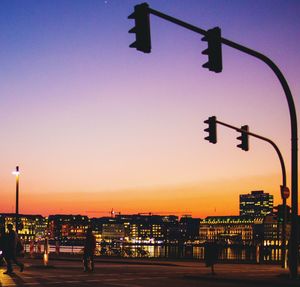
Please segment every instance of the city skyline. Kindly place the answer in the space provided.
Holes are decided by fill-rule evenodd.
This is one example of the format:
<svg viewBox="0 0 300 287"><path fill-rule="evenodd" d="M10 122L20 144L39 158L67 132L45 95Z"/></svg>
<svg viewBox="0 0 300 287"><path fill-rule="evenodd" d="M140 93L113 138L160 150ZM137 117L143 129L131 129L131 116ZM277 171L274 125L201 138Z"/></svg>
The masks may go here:
<svg viewBox="0 0 300 287"><path fill-rule="evenodd" d="M204 120L213 115L219 119L237 126L248 124L251 131L270 138L280 147L286 164L288 184L290 188L290 130L288 110L284 94L276 78L268 68L254 59L223 46L223 72L217 75L202 68L208 57L200 53L207 47L200 36L151 16L152 54L146 55L128 47L135 39L128 31L135 24L127 18L140 1L84 1L36 2L3 1L0 5L0 35L2 46L0 50L0 98L1 114L0 129L2 133L0 174L1 212L14 212L15 182L11 172L20 165L20 213L42 214L73 213L92 215L91 211L108 212L112 209L126 213L137 212L188 211L194 218L212 215L239 214L238 195L253 190L263 190L274 196L274 205L281 204L280 191L281 177L279 160L270 146L250 137L250 150L246 153L237 148L237 133L218 127L218 142L214 146L205 141ZM151 7L205 29L219 26L224 37L259 51L271 58L283 72L291 88L298 111L300 87L298 77L300 71L299 42L300 23L298 19L300 4L296 1L273 1L257 2L254 6L252 1L232 1L229 6L226 1L147 1Z"/></svg>

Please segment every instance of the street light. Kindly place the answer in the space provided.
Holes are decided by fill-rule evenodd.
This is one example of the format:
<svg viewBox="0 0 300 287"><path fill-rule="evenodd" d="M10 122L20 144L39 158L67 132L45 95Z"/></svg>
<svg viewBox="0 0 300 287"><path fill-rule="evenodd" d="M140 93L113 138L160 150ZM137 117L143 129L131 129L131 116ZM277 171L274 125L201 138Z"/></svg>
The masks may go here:
<svg viewBox="0 0 300 287"><path fill-rule="evenodd" d="M19 166L16 166L16 170L11 173L16 176L16 210L15 215L16 219L15 226L16 233L18 234L18 225L19 219L18 221L19 217L19 177L20 173L19 170Z"/></svg>

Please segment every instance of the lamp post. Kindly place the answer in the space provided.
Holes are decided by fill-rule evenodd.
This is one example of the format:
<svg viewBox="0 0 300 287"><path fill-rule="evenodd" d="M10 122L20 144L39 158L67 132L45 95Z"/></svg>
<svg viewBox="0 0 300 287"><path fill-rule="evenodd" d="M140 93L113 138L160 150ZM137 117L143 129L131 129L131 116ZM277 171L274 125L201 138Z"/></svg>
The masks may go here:
<svg viewBox="0 0 300 287"><path fill-rule="evenodd" d="M20 173L19 170L19 166L16 166L16 170L11 173L16 176L16 203L15 218L16 222L15 223L15 229L17 234L18 234L18 230L19 214L19 177Z"/></svg>

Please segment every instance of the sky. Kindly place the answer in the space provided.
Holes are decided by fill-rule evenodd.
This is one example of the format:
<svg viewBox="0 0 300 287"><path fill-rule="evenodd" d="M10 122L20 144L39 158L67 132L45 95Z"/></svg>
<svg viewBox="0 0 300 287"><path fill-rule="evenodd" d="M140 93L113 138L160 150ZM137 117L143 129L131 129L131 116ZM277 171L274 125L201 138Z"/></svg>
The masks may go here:
<svg viewBox="0 0 300 287"><path fill-rule="evenodd" d="M274 73L260 60L223 45L223 72L217 74L201 67L207 60L207 56L200 53L208 47L200 35L151 15L152 53L146 54L128 47L136 38L127 32L134 26L134 21L127 18L139 2L130 0L84 1L70 0L28 1L0 0L0 129L1 133L0 152L0 212L15 212L15 178L11 173L18 164L20 168L20 213L49 215L58 213L83 214L90 216L108 216L111 209L124 214L143 212L180 215L187 214L201 218L211 215L239 215L239 195L260 189L274 195L275 204L280 204L281 169L277 155L271 145L254 138L250 138L250 150L245 152L236 147L238 133L223 126L218 126L218 143L213 145L204 139L206 125L203 121L214 115L219 120L238 127L247 124L251 131L274 141L282 152L287 170L287 183L290 188L290 174L291 156L289 111L284 93ZM219 26L223 37L263 53L274 61L285 76L292 92L297 110L300 104L300 55L300 2L288 0L243 1L201 0L148 0L150 7L206 30Z"/></svg>

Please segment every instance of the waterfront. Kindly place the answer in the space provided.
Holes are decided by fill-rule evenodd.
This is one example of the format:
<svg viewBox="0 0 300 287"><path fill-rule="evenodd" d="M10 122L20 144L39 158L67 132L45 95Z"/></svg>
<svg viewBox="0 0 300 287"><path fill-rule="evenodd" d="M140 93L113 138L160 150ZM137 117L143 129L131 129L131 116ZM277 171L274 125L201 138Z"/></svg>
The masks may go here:
<svg viewBox="0 0 300 287"><path fill-rule="evenodd" d="M175 245L121 245L117 247L108 244L104 247L97 246L96 256L103 257L114 257L137 258L149 258L172 259L185 259L204 260L204 246L186 245L181 246ZM221 246L219 254L219 261L246 262L259 262L259 253L258 248L251 246L238 246ZM49 245L49 251L51 254L72 256L70 255L81 255L83 252L83 246L59 246L59 251L56 245ZM276 246L265 246L262 252L261 259L265 262L275 262L279 263L281 258L281 250ZM44 246L42 243L39 248L36 244L32 252L34 254L44 253ZM30 247L27 243L25 246L26 253L30 253Z"/></svg>

